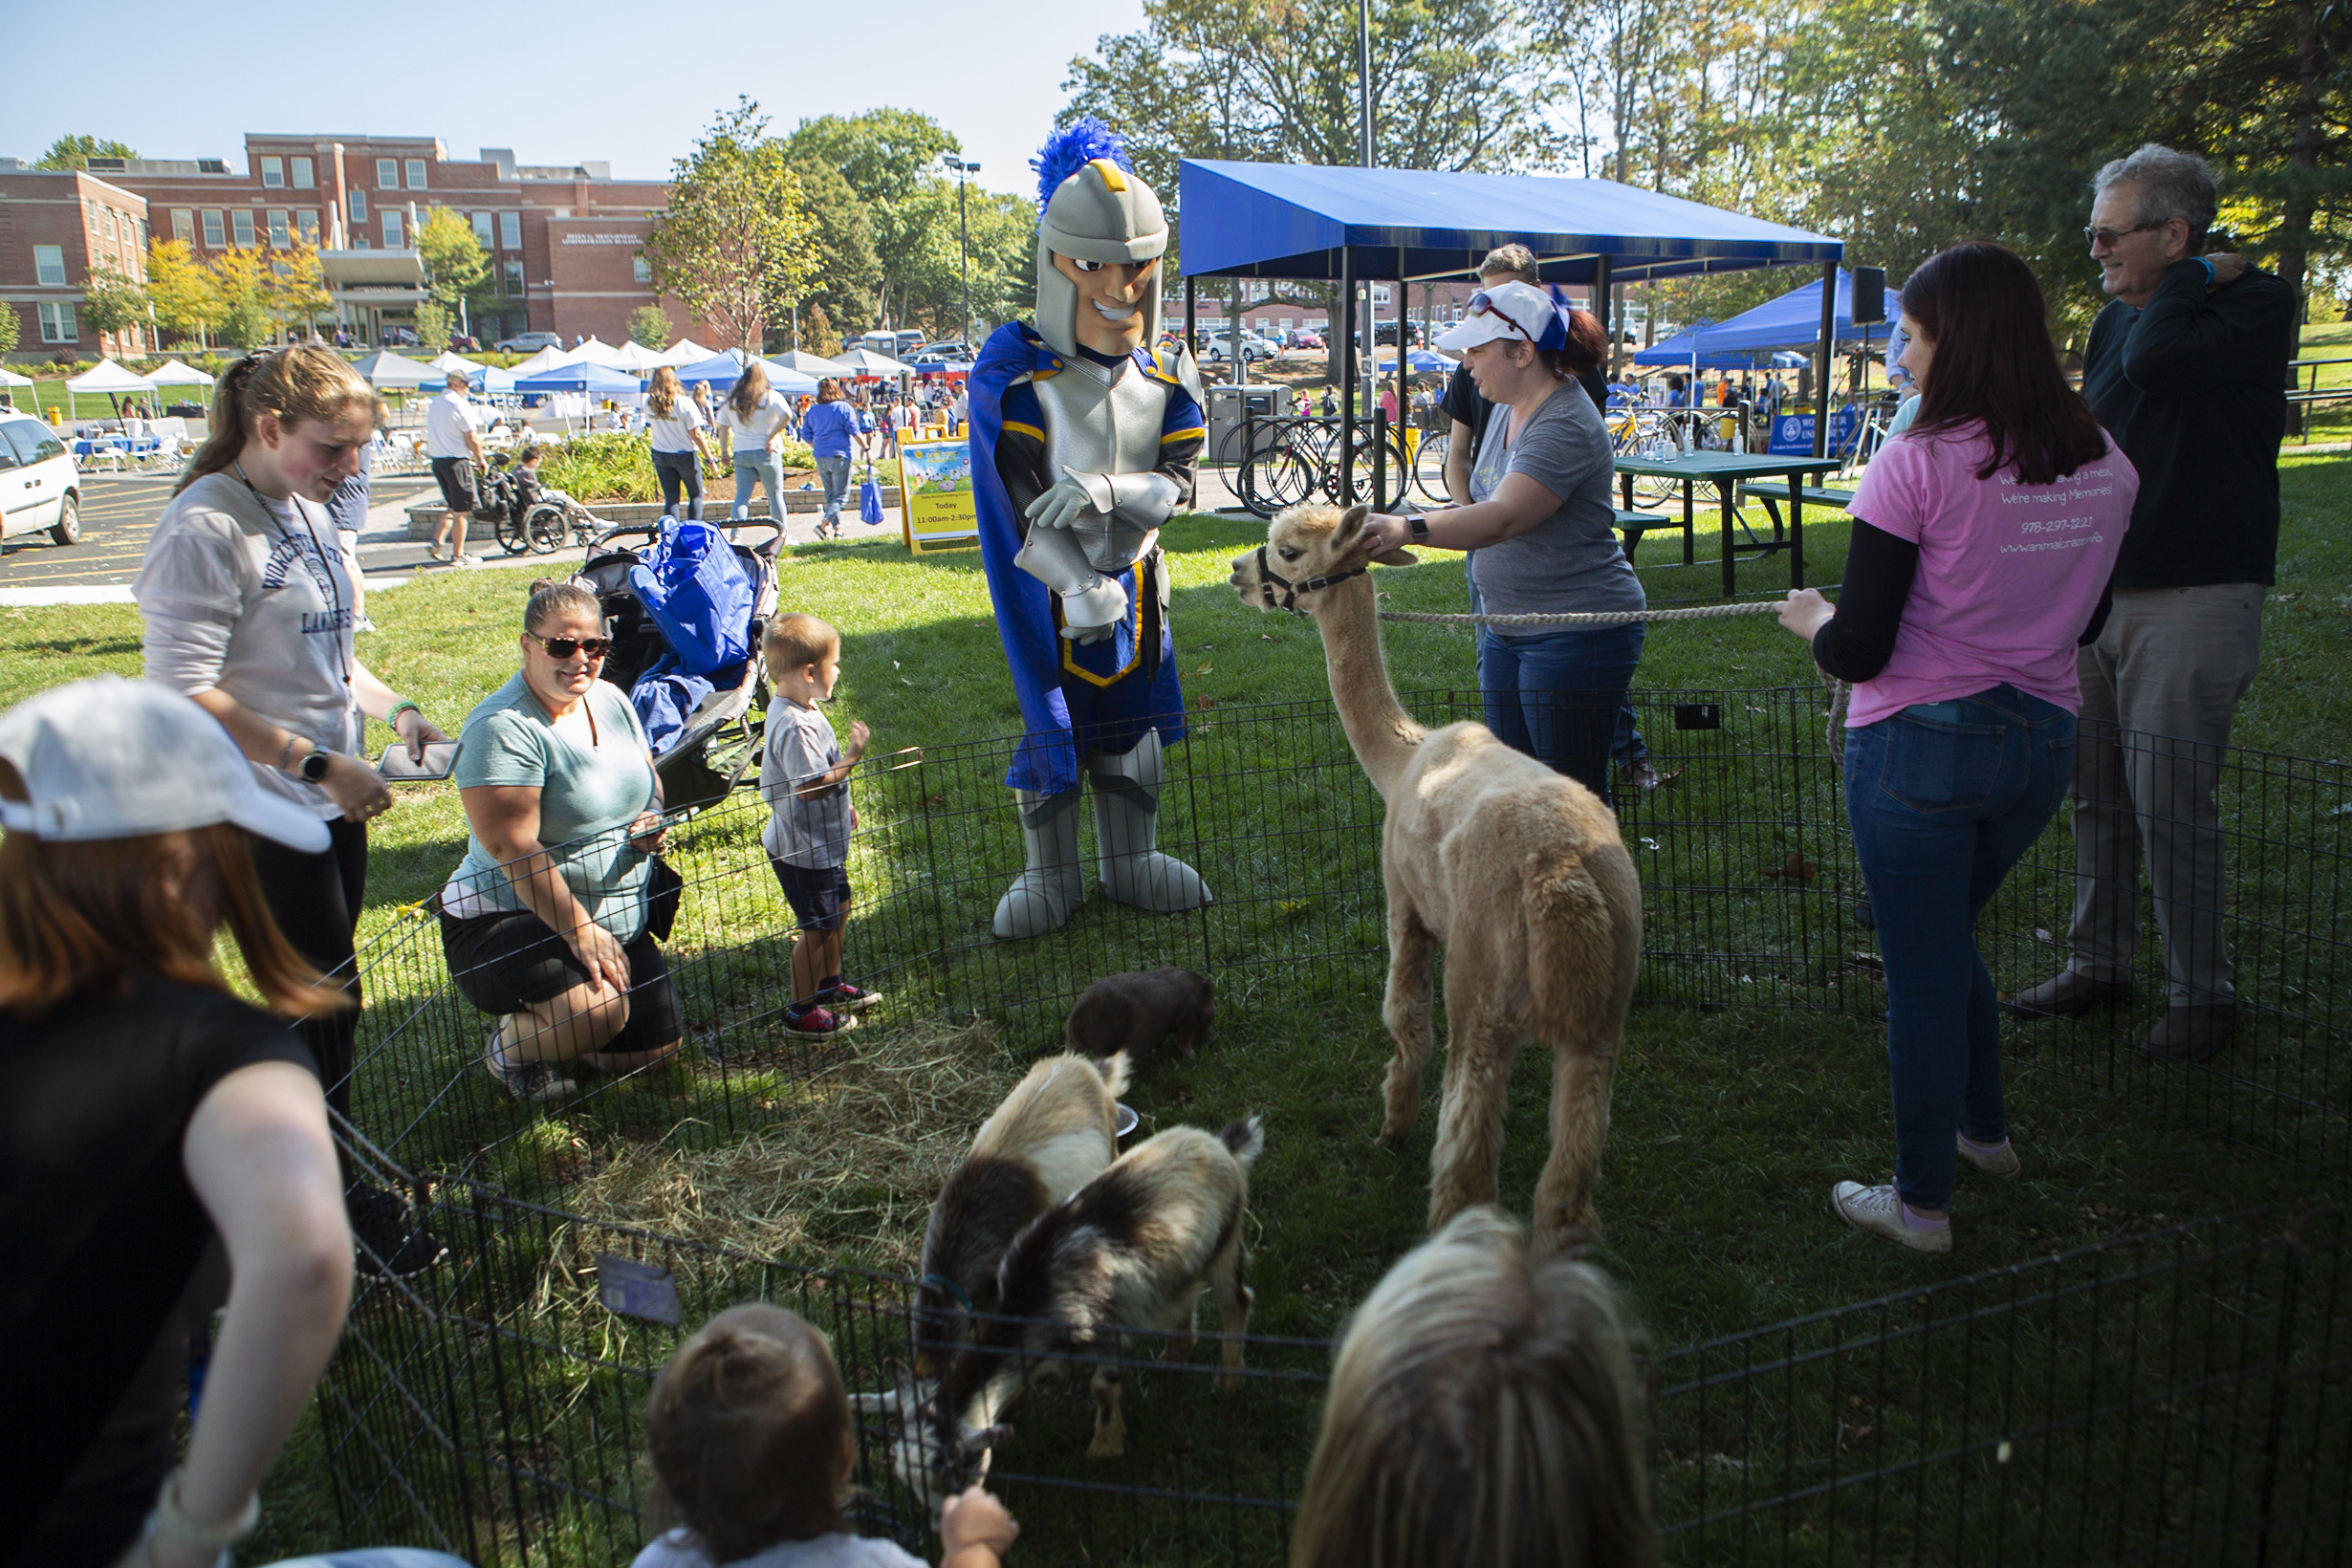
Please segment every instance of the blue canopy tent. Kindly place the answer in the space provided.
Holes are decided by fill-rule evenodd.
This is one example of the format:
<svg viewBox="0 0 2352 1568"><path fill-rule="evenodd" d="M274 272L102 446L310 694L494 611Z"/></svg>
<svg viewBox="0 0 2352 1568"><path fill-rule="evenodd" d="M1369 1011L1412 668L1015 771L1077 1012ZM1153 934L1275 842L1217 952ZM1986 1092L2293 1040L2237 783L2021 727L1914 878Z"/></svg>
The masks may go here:
<svg viewBox="0 0 2352 1568"><path fill-rule="evenodd" d="M1680 366L1688 363L1695 353L1709 368L1720 368L1717 359L1736 359L1735 368L1753 368L1749 360L1768 361L1774 350L1793 348L1815 341L1821 318L1821 282L1818 279L1720 323L1703 323L1633 355L1637 364ZM1857 326L1853 318L1851 274L1840 270L1832 303L1831 335L1836 341L1884 339L1900 310L1899 290L1885 289L1881 321Z"/></svg>
<svg viewBox="0 0 2352 1568"><path fill-rule="evenodd" d="M516 381L513 389L520 394L533 395L561 392L580 392L595 396L621 396L637 394L642 390L642 383L637 376L590 362L581 361L552 368Z"/></svg>
<svg viewBox="0 0 2352 1568"><path fill-rule="evenodd" d="M1470 275L1493 247L1514 241L1534 250L1546 281L1589 284L1604 302L1619 283L1791 265L1817 265L1833 273L1844 249L1839 240L1609 181L1186 159L1181 164L1179 192L1187 337L1197 328L1196 280L1210 276L1328 279L1341 283L1341 343L1356 342L1355 283L1367 277L1408 283ZM1342 486L1352 488L1358 370L1353 352L1342 359ZM1823 318L1818 333L1818 379L1827 381L1831 323ZM1384 476L1376 468L1375 499L1384 505Z"/></svg>
<svg viewBox="0 0 2352 1568"><path fill-rule="evenodd" d="M714 393L723 393L732 388L741 376L747 358L740 349L729 349L701 361L677 368L676 372L682 384L689 388L698 383L708 384ZM818 384L817 379L764 358L760 362L767 373L773 390L791 395L815 394Z"/></svg>

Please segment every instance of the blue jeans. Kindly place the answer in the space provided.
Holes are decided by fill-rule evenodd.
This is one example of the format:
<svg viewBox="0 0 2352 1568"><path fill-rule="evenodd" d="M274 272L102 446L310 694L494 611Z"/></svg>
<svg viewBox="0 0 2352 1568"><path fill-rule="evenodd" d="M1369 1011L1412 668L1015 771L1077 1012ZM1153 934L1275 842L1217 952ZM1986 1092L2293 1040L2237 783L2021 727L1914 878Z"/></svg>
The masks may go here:
<svg viewBox="0 0 2352 1568"><path fill-rule="evenodd" d="M677 515L682 493L687 504L686 520L702 520L704 490L698 453L693 451L672 452L656 450L651 455L667 514Z"/></svg>
<svg viewBox="0 0 2352 1568"><path fill-rule="evenodd" d="M1888 1051L1896 1128L1896 1186L1904 1201L1918 1210L1949 1208L1956 1167L1955 1132L1993 1144L2007 1137L2000 1071L1996 992L1975 943L1973 924L2007 874L2043 831L2071 780L2077 720L2066 710L2003 684L1963 699L1918 705L1847 734L1845 778L1850 827L1874 914L1888 993Z"/></svg>
<svg viewBox="0 0 2352 1568"><path fill-rule="evenodd" d="M337 1551L297 1559L283 1559L268 1568L469 1568L463 1560L441 1553L411 1548L384 1547Z"/></svg>
<svg viewBox="0 0 2352 1568"><path fill-rule="evenodd" d="M1570 627L1530 636L1502 636L1487 626L1479 630L1477 664L1487 726L1506 743L1585 785L1604 802L1609 802L1609 762L1618 729L1620 711L1637 666L1644 640L1644 624L1635 622L1620 626Z"/></svg>
<svg viewBox="0 0 2352 1568"><path fill-rule="evenodd" d="M838 456L819 455L814 458L823 489L823 522L828 525L838 523L842 507L847 497L853 457L845 454Z"/></svg>
<svg viewBox="0 0 2352 1568"><path fill-rule="evenodd" d="M764 483L772 519L781 524L786 514L778 465L773 453L763 449L756 453L736 452L733 459L735 509L748 513L754 482Z"/></svg>

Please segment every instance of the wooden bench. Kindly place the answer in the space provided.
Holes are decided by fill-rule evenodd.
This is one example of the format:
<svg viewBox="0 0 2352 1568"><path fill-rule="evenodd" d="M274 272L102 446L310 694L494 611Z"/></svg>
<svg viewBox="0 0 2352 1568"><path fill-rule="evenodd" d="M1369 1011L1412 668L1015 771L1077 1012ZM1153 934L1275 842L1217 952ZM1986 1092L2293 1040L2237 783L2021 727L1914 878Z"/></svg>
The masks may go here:
<svg viewBox="0 0 2352 1568"><path fill-rule="evenodd" d="M1613 508L1613 526L1622 536L1622 547L1627 562L1633 562L1638 545L1644 533L1653 529L1681 527L1666 515Z"/></svg>

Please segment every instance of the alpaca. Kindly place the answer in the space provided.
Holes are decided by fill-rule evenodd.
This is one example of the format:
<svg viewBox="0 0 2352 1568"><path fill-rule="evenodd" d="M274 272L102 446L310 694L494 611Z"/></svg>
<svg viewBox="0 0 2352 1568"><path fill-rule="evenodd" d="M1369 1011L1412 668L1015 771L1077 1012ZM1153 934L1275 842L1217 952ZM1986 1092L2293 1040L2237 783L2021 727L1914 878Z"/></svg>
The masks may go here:
<svg viewBox="0 0 2352 1568"><path fill-rule="evenodd" d="M1394 1143L1415 1121L1433 1038L1431 994L1435 944L1447 947L1448 1054L1427 1219L1433 1230L1465 1208L1495 1200L1510 1066L1529 1035L1554 1051L1549 1155L1535 1191L1534 1229L1540 1246L1557 1251L1578 1231L1599 1232L1591 1196L1607 1130L1612 1075L1640 960L1642 894L1613 815L1591 792L1468 721L1426 731L1401 708L1383 669L1373 590L1358 541L1368 509L1296 506L1273 520L1266 547L1235 559L1230 582L1244 600L1311 616L1323 639L1334 698L1352 750L1387 806L1382 842L1390 955L1383 1018L1395 1045L1384 1079L1383 1143ZM1411 564L1413 556L1401 550L1380 558L1386 564Z"/></svg>

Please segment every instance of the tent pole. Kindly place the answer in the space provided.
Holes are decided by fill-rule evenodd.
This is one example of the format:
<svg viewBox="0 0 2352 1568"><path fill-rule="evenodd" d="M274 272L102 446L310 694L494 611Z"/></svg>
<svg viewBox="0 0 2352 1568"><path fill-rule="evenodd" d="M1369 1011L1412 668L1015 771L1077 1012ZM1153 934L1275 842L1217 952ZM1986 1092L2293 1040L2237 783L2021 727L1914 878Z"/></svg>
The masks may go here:
<svg viewBox="0 0 2352 1568"><path fill-rule="evenodd" d="M1399 247L1396 252L1398 285L1397 313L1398 359L1396 383L1398 411L1396 425L1401 451L1409 449L1408 438L1403 433L1410 422L1410 389L1407 338L1409 285L1406 281L1406 259L1405 248ZM1400 505L1410 499L1409 470L1400 470L1397 498ZM1384 480L1384 458L1381 471Z"/></svg>
<svg viewBox="0 0 2352 1568"><path fill-rule="evenodd" d="M1604 376L1613 381L1616 378L1618 346L1611 294L1611 257L1603 252L1596 257L1594 279L1592 286L1592 302L1594 313L1603 326L1606 344L1603 365Z"/></svg>
<svg viewBox="0 0 2352 1568"><path fill-rule="evenodd" d="M1816 363L1817 403L1813 452L1816 458L1826 456L1830 417L1829 372L1835 323L1835 291L1839 270L1838 261L1823 263L1822 285Z"/></svg>
<svg viewBox="0 0 2352 1568"><path fill-rule="evenodd" d="M1353 501L1353 490L1356 422L1357 344L1356 336L1358 321L1354 257L1352 248L1342 245L1340 257L1342 307L1341 340L1341 424L1340 491L1350 505Z"/></svg>
<svg viewBox="0 0 2352 1568"><path fill-rule="evenodd" d="M1197 319L1197 280L1187 272L1185 278L1185 351L1197 359L1198 353Z"/></svg>

